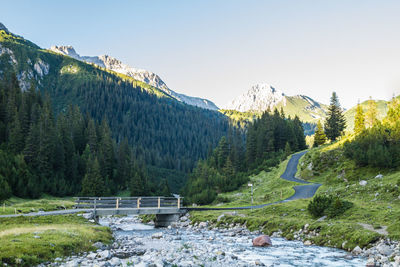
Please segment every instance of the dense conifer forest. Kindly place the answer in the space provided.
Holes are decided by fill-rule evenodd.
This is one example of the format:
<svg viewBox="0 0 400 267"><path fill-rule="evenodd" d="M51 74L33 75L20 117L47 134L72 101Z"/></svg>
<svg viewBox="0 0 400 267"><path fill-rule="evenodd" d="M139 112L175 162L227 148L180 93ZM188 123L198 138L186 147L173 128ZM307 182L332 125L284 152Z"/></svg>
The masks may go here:
<svg viewBox="0 0 400 267"><path fill-rule="evenodd" d="M56 196L76 195L99 196L114 194L122 190L130 189L131 195L144 195L165 194L169 195L170 191L167 180L163 179L155 181L149 178L145 163L143 158L137 157L126 138L117 143L113 138L108 122L105 118L99 123L86 112L85 116L76 105L71 105L64 111L55 116L49 96L44 96L32 85L28 91L21 91L16 76L12 75L0 82L0 199L5 199L12 195L27 198L36 198L44 193Z"/></svg>

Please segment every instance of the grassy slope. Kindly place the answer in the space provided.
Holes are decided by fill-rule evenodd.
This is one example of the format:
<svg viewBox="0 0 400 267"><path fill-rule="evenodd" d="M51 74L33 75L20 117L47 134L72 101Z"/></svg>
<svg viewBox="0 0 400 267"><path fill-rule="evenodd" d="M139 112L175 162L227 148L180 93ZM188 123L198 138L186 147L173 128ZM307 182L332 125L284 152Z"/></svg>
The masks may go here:
<svg viewBox="0 0 400 267"><path fill-rule="evenodd" d="M0 234L0 263L6 263L12 265L32 266L44 262L75 253L86 251L94 250L93 244L98 241L108 243L112 241L112 234L108 227L100 227L89 222L85 219L76 215L69 215L67 216L55 216L4 218L0 218L0 223L1 227Z"/></svg>
<svg viewBox="0 0 400 267"><path fill-rule="evenodd" d="M357 246L364 247L382 236L377 233L363 228L359 223L371 224L375 228L387 227L389 237L400 240L400 226L398 222L400 218L400 201L398 197L399 193L392 188L398 189L394 185L400 178L400 172L396 171L385 172L383 180L373 178L379 173L377 169L358 169L353 163L346 160L331 149L337 145L330 146L312 150L308 155L301 160L301 168L300 173L309 180L323 183L317 194L328 192L339 195L343 198L351 201L356 205L341 216L319 222L308 214L307 207L309 200L298 200L253 210L240 211L241 215L227 215L217 222L217 218L223 211L192 212L192 218L194 222L207 220L220 225L227 225L231 223L245 224L251 230L259 229L268 234L281 230L287 239L293 239L293 232L303 228L304 224L310 224L310 230L317 230L320 235L310 238L315 244L342 248L350 250ZM256 190L255 195L258 203L264 195L272 196L264 202L272 202L279 199L276 192L283 190L285 196L289 194L291 185L283 183L280 177L288 161L285 161L277 168L268 173L263 172L252 178L262 190ZM226 204L230 207L234 203L240 204L245 198L249 204L249 191L248 187L243 187L240 191L222 195L232 199L232 203ZM318 161L320 157L318 156L321 151L332 155L325 160L331 165L318 169L314 169L312 175L307 168L311 159ZM360 177L368 181L368 185L364 188L357 183ZM338 179L338 173L342 173L343 168L349 183L344 182L343 178ZM380 192L379 196L374 200L376 192ZM238 198L238 193L243 194Z"/></svg>
<svg viewBox="0 0 400 267"><path fill-rule="evenodd" d="M325 112L321 111L323 110L327 110L328 107L325 105L321 105L322 110L315 110L309 110L310 104L309 102L304 99L297 97L291 96L286 98L285 106L283 102L282 102L277 105L278 110L283 109L287 117L288 116L294 117L297 115L301 121L308 122L317 122L319 118L324 119L326 115ZM312 113L315 117L311 116Z"/></svg>

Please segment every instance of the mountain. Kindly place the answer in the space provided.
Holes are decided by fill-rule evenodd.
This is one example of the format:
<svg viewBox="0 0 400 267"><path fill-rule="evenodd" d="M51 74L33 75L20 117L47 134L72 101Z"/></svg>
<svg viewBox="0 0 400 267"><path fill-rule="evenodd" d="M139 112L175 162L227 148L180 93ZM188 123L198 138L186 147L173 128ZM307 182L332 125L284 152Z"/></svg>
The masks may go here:
<svg viewBox="0 0 400 267"><path fill-rule="evenodd" d="M107 55L95 56L80 56L75 50L72 46L53 46L49 49L54 52L69 56L78 60L86 62L95 64L100 67L120 73L131 77L136 80L141 81L157 88L161 90L171 96L177 100L185 103L191 105L199 107L206 109L214 110L218 110L218 108L214 103L209 100L195 97L188 96L183 94L177 93L169 88L163 80L156 74L152 72L146 70L134 68L127 65L115 58L111 57Z"/></svg>
<svg viewBox="0 0 400 267"><path fill-rule="evenodd" d="M280 110L282 108L285 114L292 117L296 115L303 121L308 122L315 122L320 119L324 119L327 111L327 106L318 102L307 96L302 95L290 96L285 95L283 92L266 83L262 83L254 85L246 92L236 98L225 107L225 109L243 112L252 112L259 113L268 110L272 110L276 108Z"/></svg>
<svg viewBox="0 0 400 267"><path fill-rule="evenodd" d="M3 100L3 90L7 89L10 83L17 83L21 91L26 91L33 87L39 91L45 98L50 100L56 117L60 114L65 114L71 105L77 105L85 116L84 125L91 119L99 123L104 120L108 123L114 140L119 143L126 139L133 150L133 156L138 164L145 164L148 168L149 175L157 179L168 177L169 184L182 185L185 181L187 172L191 170L199 158L205 158L210 147L215 147L222 136L227 134L229 125L227 117L216 111L204 109L182 103L160 89L126 75L75 59L40 47L24 38L11 33L3 28L0 32L0 100ZM10 131L1 124L4 114L1 110L5 108L0 104L0 138L10 136ZM13 118L12 111L12 103L7 104L8 116L6 120ZM79 153L83 153L84 147L79 147ZM100 133L95 131L94 136Z"/></svg>

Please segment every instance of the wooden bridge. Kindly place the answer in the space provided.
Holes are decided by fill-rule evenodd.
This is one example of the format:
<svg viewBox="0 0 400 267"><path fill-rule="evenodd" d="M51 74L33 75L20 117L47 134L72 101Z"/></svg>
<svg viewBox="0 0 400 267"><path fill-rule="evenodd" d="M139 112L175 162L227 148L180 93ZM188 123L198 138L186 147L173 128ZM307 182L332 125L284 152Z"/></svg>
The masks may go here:
<svg viewBox="0 0 400 267"><path fill-rule="evenodd" d="M76 202L75 209L81 209L92 210L94 218L98 219L99 216L116 215L129 215L152 214L156 215L156 220L155 222L156 226L168 226L170 223L179 219L179 215L187 211L181 207L181 198L167 197L79 197L74 201Z"/></svg>

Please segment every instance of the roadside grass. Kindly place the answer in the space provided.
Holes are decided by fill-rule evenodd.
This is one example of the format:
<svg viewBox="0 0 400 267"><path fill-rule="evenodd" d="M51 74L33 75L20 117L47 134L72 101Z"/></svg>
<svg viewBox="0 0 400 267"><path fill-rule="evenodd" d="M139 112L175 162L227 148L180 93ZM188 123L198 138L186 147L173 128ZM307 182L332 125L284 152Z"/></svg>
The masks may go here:
<svg viewBox="0 0 400 267"><path fill-rule="evenodd" d="M23 213L36 212L40 210L47 211L73 208L74 204L75 205L73 197L58 198L44 195L39 199L25 199L14 197L10 198L0 205L0 215L13 214L16 212L19 213Z"/></svg>
<svg viewBox="0 0 400 267"><path fill-rule="evenodd" d="M227 227L232 224L245 224L249 230L260 230L268 235L281 230L283 236L290 240L294 238L294 232L304 228L304 224L309 224L309 231L316 230L320 234L309 239L315 244L352 250L356 246L365 247L383 236L375 231L363 228L360 223L371 225L372 229L381 229L386 228L390 239L400 240L400 170L382 170L366 167L360 168L352 161L344 157L341 147L335 143L310 150L300 161L297 177L313 182L322 183L322 186L318 189L317 194L327 194L337 196L344 200L351 201L354 205L342 215L329 219L329 218L319 221L308 213L307 208L310 199L292 201L265 207L260 209L231 211L207 211L191 212L191 218L193 222L208 221L220 227ZM251 178L262 191L256 191L257 203L261 202L266 203L280 200L275 192L284 191L283 198L291 195L290 190L295 183L287 182L279 178L286 167L287 160L278 167L267 173L263 172ZM246 186L237 191L220 195L231 201L223 206L234 206L242 201L248 205L250 198L250 189ZM367 185L363 186L359 184L360 179L367 181ZM273 196L266 201L261 198L267 195ZM378 174L382 174L384 178L375 178ZM217 219L221 214L225 215L218 221Z"/></svg>
<svg viewBox="0 0 400 267"><path fill-rule="evenodd" d="M287 198L291 196L295 193L293 186L300 185L299 183L287 181L280 178L286 168L290 157L277 166L268 171L262 171L258 174L249 177L249 183L253 183L253 193L254 205L258 205L268 203L279 201ZM224 207L234 207L247 206L251 205L251 189L246 182L240 189L230 192L219 194L213 206Z"/></svg>
<svg viewBox="0 0 400 267"><path fill-rule="evenodd" d="M88 221L80 216L74 215L65 215L63 216L47 216L4 218L0 218L0 223L1 227L0 234L0 263L4 264L22 266L30 266L53 260L58 257L62 257L96 249L92 246L96 242L110 243L112 239L112 233L108 227L102 227Z"/></svg>

